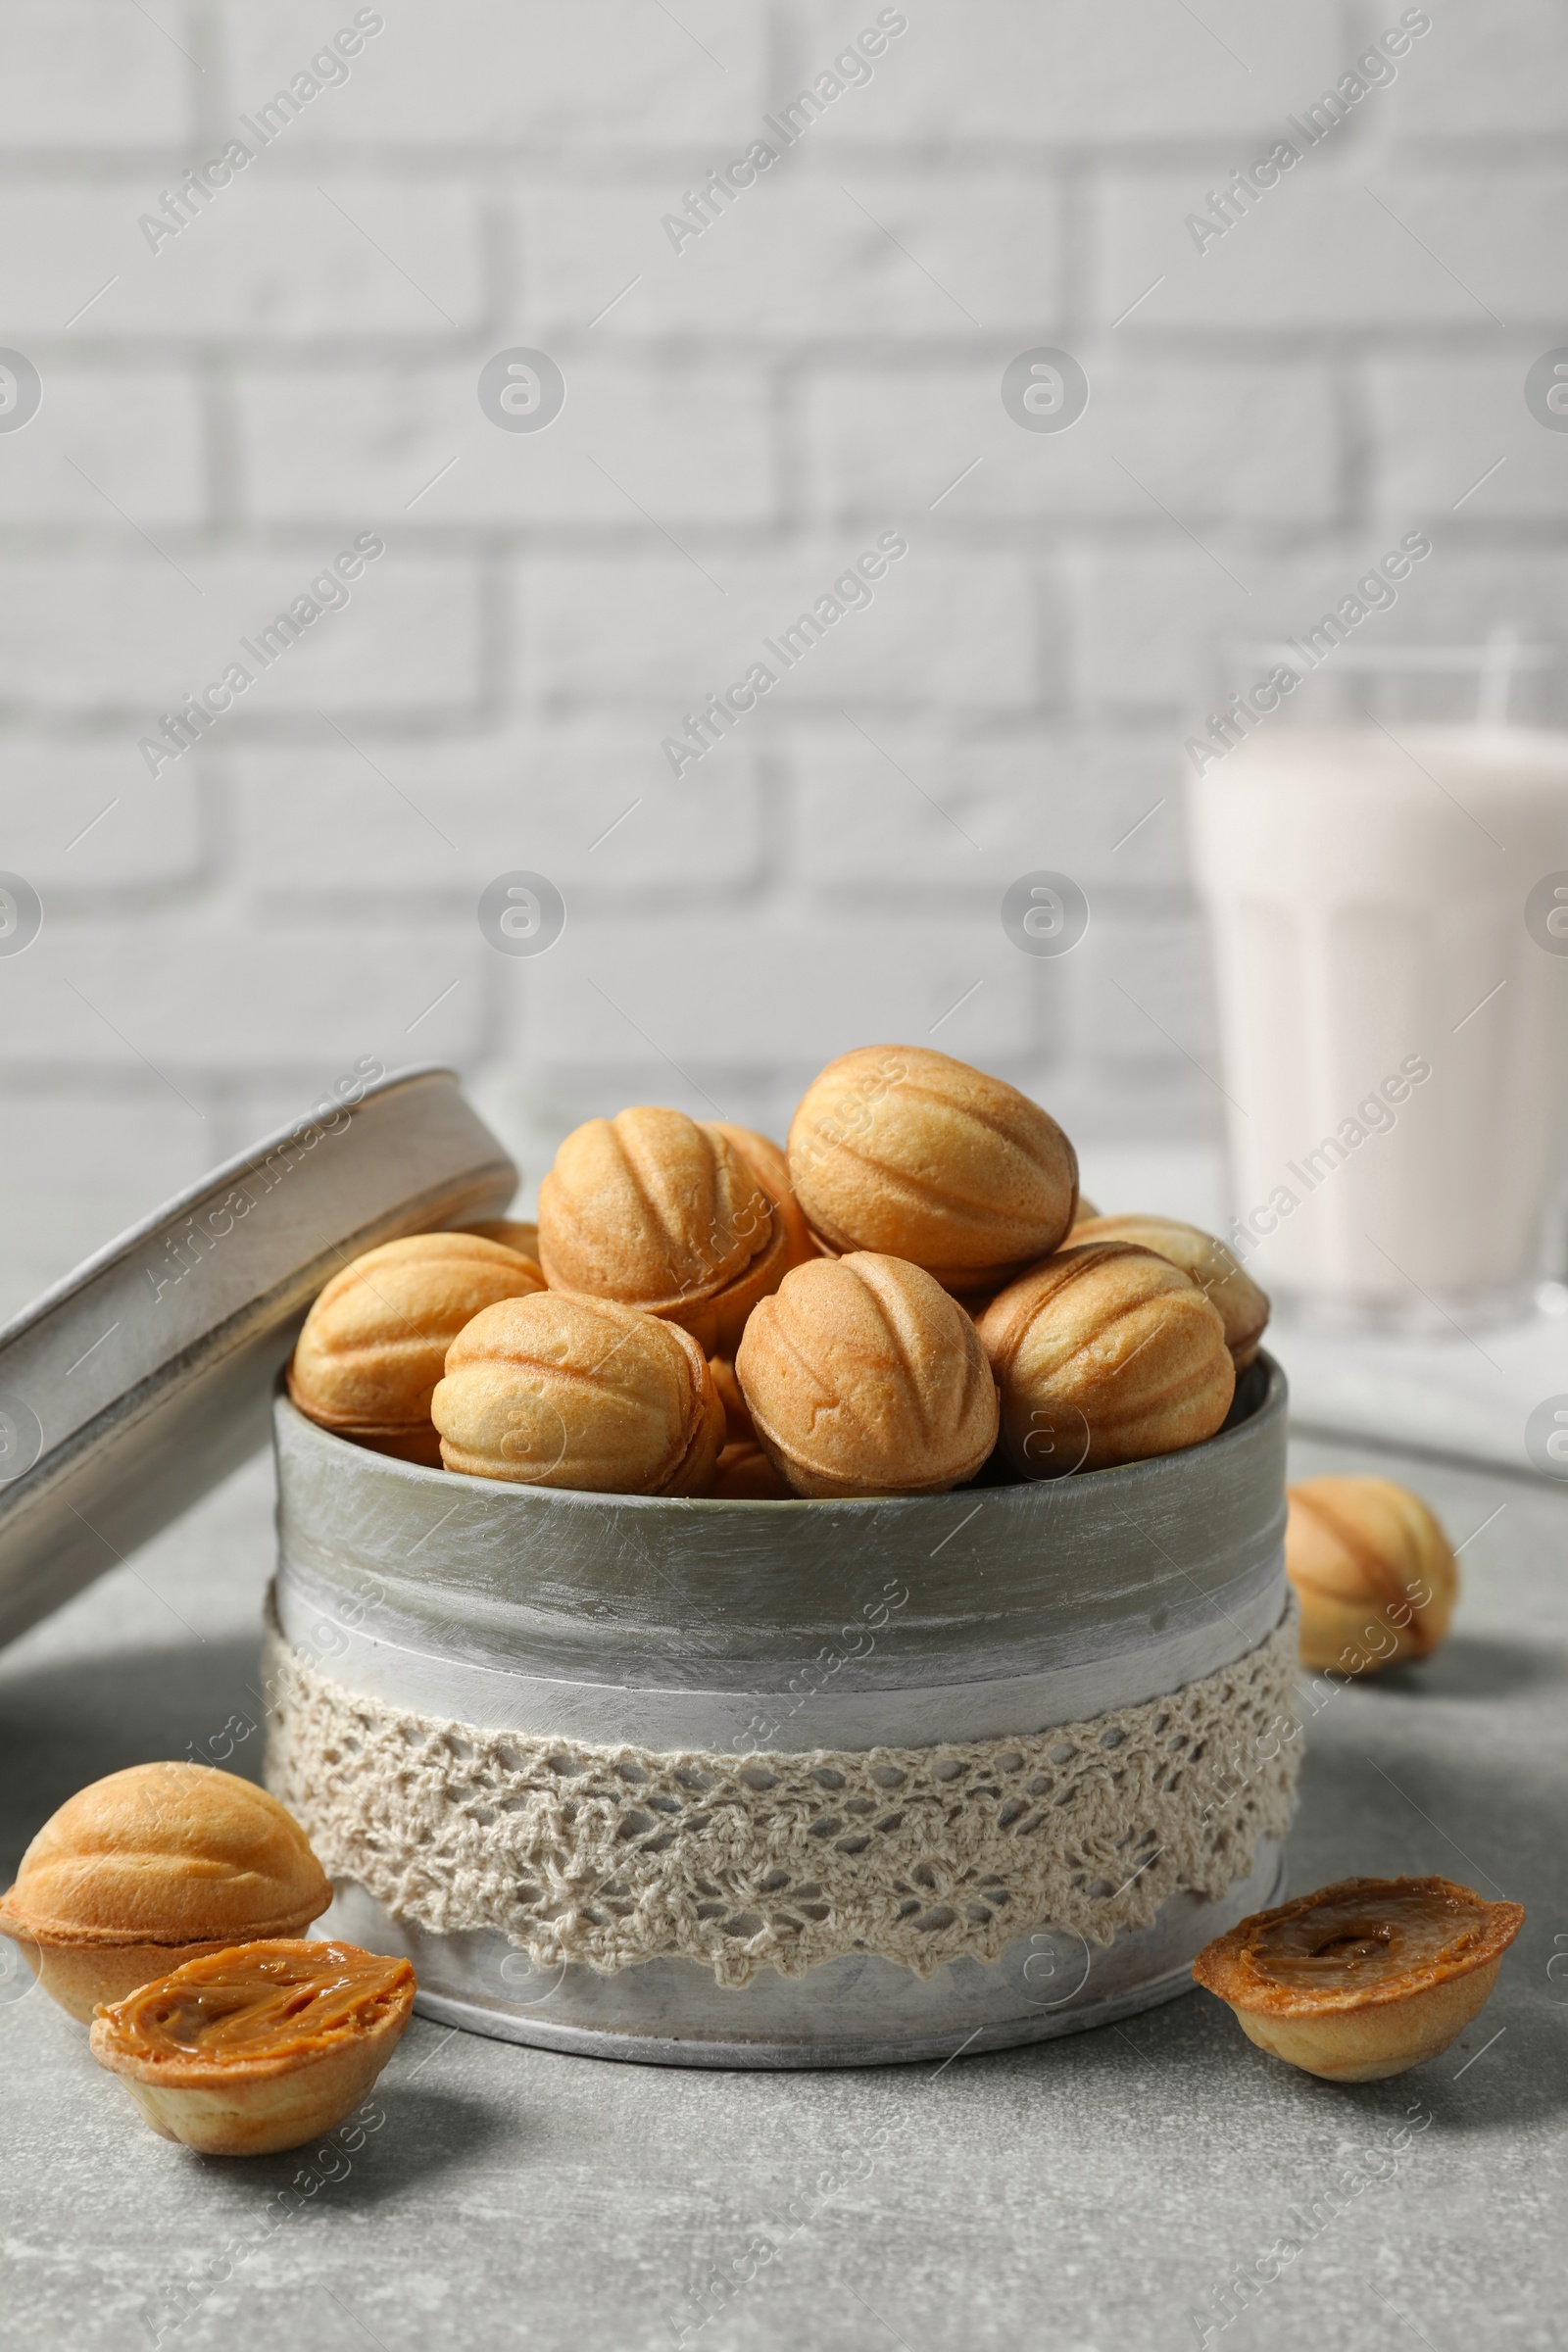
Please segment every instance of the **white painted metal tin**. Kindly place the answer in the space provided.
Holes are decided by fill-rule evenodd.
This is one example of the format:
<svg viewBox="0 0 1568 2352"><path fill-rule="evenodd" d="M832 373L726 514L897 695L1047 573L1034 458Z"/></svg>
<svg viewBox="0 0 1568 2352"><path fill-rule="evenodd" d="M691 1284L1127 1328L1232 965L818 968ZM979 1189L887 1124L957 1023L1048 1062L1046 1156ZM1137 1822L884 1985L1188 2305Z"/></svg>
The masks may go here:
<svg viewBox="0 0 1568 2352"><path fill-rule="evenodd" d="M1024 1734L1153 1697L1219 1670L1266 1639L1284 1607L1285 1379L1265 1356L1244 1381L1226 1431L1190 1451L1089 1476L906 1499L759 1503L599 1496L506 1485L391 1461L314 1428L280 1396L274 1407L279 1492L279 1619L291 1643L354 1690L444 1719L652 1748L851 1748ZM1044 1922L992 1964L955 1962L927 1981L871 1955L827 1962L793 1980L767 1969L744 1990L723 1988L696 1962L661 1959L606 1977L575 1963L542 1977L501 1936L434 1935L387 1920L361 1886L340 1886L332 1926L415 1960L424 2012L501 2037L603 2056L677 2064L762 2067L878 2063L1041 2038L1116 2018L1186 1989L1190 1960L1208 1938L1274 1899L1282 1880L1278 1847L1266 1841L1250 1876L1217 1901L1175 1896L1150 1927L1099 1951Z"/></svg>

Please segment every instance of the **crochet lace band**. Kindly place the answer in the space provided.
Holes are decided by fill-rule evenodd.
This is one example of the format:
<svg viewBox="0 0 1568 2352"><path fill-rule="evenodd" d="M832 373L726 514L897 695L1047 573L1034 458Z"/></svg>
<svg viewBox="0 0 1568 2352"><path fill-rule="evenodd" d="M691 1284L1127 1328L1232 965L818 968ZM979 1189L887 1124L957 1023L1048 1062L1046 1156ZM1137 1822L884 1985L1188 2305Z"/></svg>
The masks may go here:
<svg viewBox="0 0 1568 2352"><path fill-rule="evenodd" d="M1178 1889L1215 1898L1253 1867L1259 1838L1289 1829L1299 1757L1296 1701L1297 1622L1294 1601L1276 1631L1247 1657L1167 1696L1027 1736L906 1748L735 1754L588 1744L437 1720L351 1690L309 1663L270 1629L268 1784L304 1825L328 1874L360 1884L392 1918L440 1933L497 1931L544 1969L578 1961L608 1974L661 1957L707 1962L720 1985L743 1987L768 1963L790 1978L831 1958L874 1953L925 1977L959 1957L993 1962L1012 1940L1049 1923L1104 1945L1121 1930L1144 1928Z"/></svg>

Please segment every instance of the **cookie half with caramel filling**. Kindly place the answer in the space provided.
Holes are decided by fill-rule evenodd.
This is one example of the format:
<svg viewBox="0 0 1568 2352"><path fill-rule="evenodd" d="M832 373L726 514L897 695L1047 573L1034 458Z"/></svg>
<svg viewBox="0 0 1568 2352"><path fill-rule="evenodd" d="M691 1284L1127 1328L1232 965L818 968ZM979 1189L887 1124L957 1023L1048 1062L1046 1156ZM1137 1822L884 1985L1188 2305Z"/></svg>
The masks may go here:
<svg viewBox="0 0 1568 2352"><path fill-rule="evenodd" d="M1250 2041L1288 2063L1331 2081L1363 2082L1393 2077L1441 2053L1479 2013L1493 1989L1502 1955L1525 1921L1522 1905L1487 1902L1470 1889L1441 1877L1348 1880L1249 1918L1204 1948L1192 1967L1196 1981L1229 2003Z"/></svg>
<svg viewBox="0 0 1568 2352"><path fill-rule="evenodd" d="M248 1942L190 1962L95 2013L89 2044L97 2062L118 2076L153 2131L208 2154L260 2155L296 2147L331 2130L364 2099L389 2058L411 2016L416 1982L410 1964L337 1941L283 1940Z"/></svg>

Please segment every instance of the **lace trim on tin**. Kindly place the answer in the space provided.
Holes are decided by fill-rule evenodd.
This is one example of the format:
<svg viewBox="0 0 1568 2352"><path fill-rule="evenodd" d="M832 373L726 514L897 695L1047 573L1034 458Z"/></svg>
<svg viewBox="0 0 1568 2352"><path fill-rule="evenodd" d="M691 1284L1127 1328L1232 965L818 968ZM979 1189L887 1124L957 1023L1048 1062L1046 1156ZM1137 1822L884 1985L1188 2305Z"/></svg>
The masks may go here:
<svg viewBox="0 0 1568 2352"><path fill-rule="evenodd" d="M270 1633L268 1785L304 1825L327 1873L360 1883L391 1916L438 1933L494 1930L545 1969L579 1961L606 1974L666 1956L708 1962L721 1986L743 1987L768 1963L792 1978L818 1962L863 1952L901 1963L924 1979L959 1957L993 1962L1012 1939L1050 1923L1101 1943L1151 1923L1166 1898L1183 1888L1214 1899L1253 1867L1259 1838L1288 1830L1299 1761L1296 1699L1298 1621L1294 1599L1275 1633L1245 1658L1167 1696L1031 1735L909 1748L737 1754L599 1745L441 1721L348 1690Z"/></svg>

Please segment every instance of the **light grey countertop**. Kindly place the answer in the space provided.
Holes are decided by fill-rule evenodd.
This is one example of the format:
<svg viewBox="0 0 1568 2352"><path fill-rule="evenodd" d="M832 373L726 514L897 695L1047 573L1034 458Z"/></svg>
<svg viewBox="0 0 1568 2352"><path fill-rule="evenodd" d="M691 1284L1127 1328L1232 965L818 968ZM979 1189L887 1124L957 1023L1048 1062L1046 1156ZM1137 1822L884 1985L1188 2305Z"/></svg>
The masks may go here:
<svg viewBox="0 0 1568 2352"><path fill-rule="evenodd" d="M698 2344L703 2352L904 2345L906 2352L1153 2352L1223 2340L1228 2352L1559 2346L1565 2341L1568 2064L1568 1491L1440 1462L1300 1444L1292 1474L1365 1468L1403 1478L1431 1500L1464 1552L1457 1630L1436 1659L1372 1685L1336 1688L1313 1720L1290 1882L1298 1891L1350 1873L1440 1872L1527 1904L1530 1917L1484 2016L1440 2059L1393 2082L1338 2088L1286 2069L1250 2046L1221 2005L1199 1991L1121 2026L944 2066L790 2075L683 2072L559 2057L414 2023L379 2085L385 2124L262 2243L270 2201L300 2172L300 2155L224 2164L157 2140L43 1994L0 1983L0 2307L7 2343L88 2352L154 2341L145 2317L176 2282L207 2278L169 2343L188 2352L518 2345L614 2352ZM254 1719L259 1602L271 1564L270 1467L257 1461L167 1535L0 1656L0 1871L74 1788L127 1763L203 1748L234 1718ZM1258 2261L1279 2271L1221 2333L1213 2290ZM260 1735L237 1746L231 1769L258 1772ZM1302 2243L1284 2265L1268 2251L1288 2235Z"/></svg>

